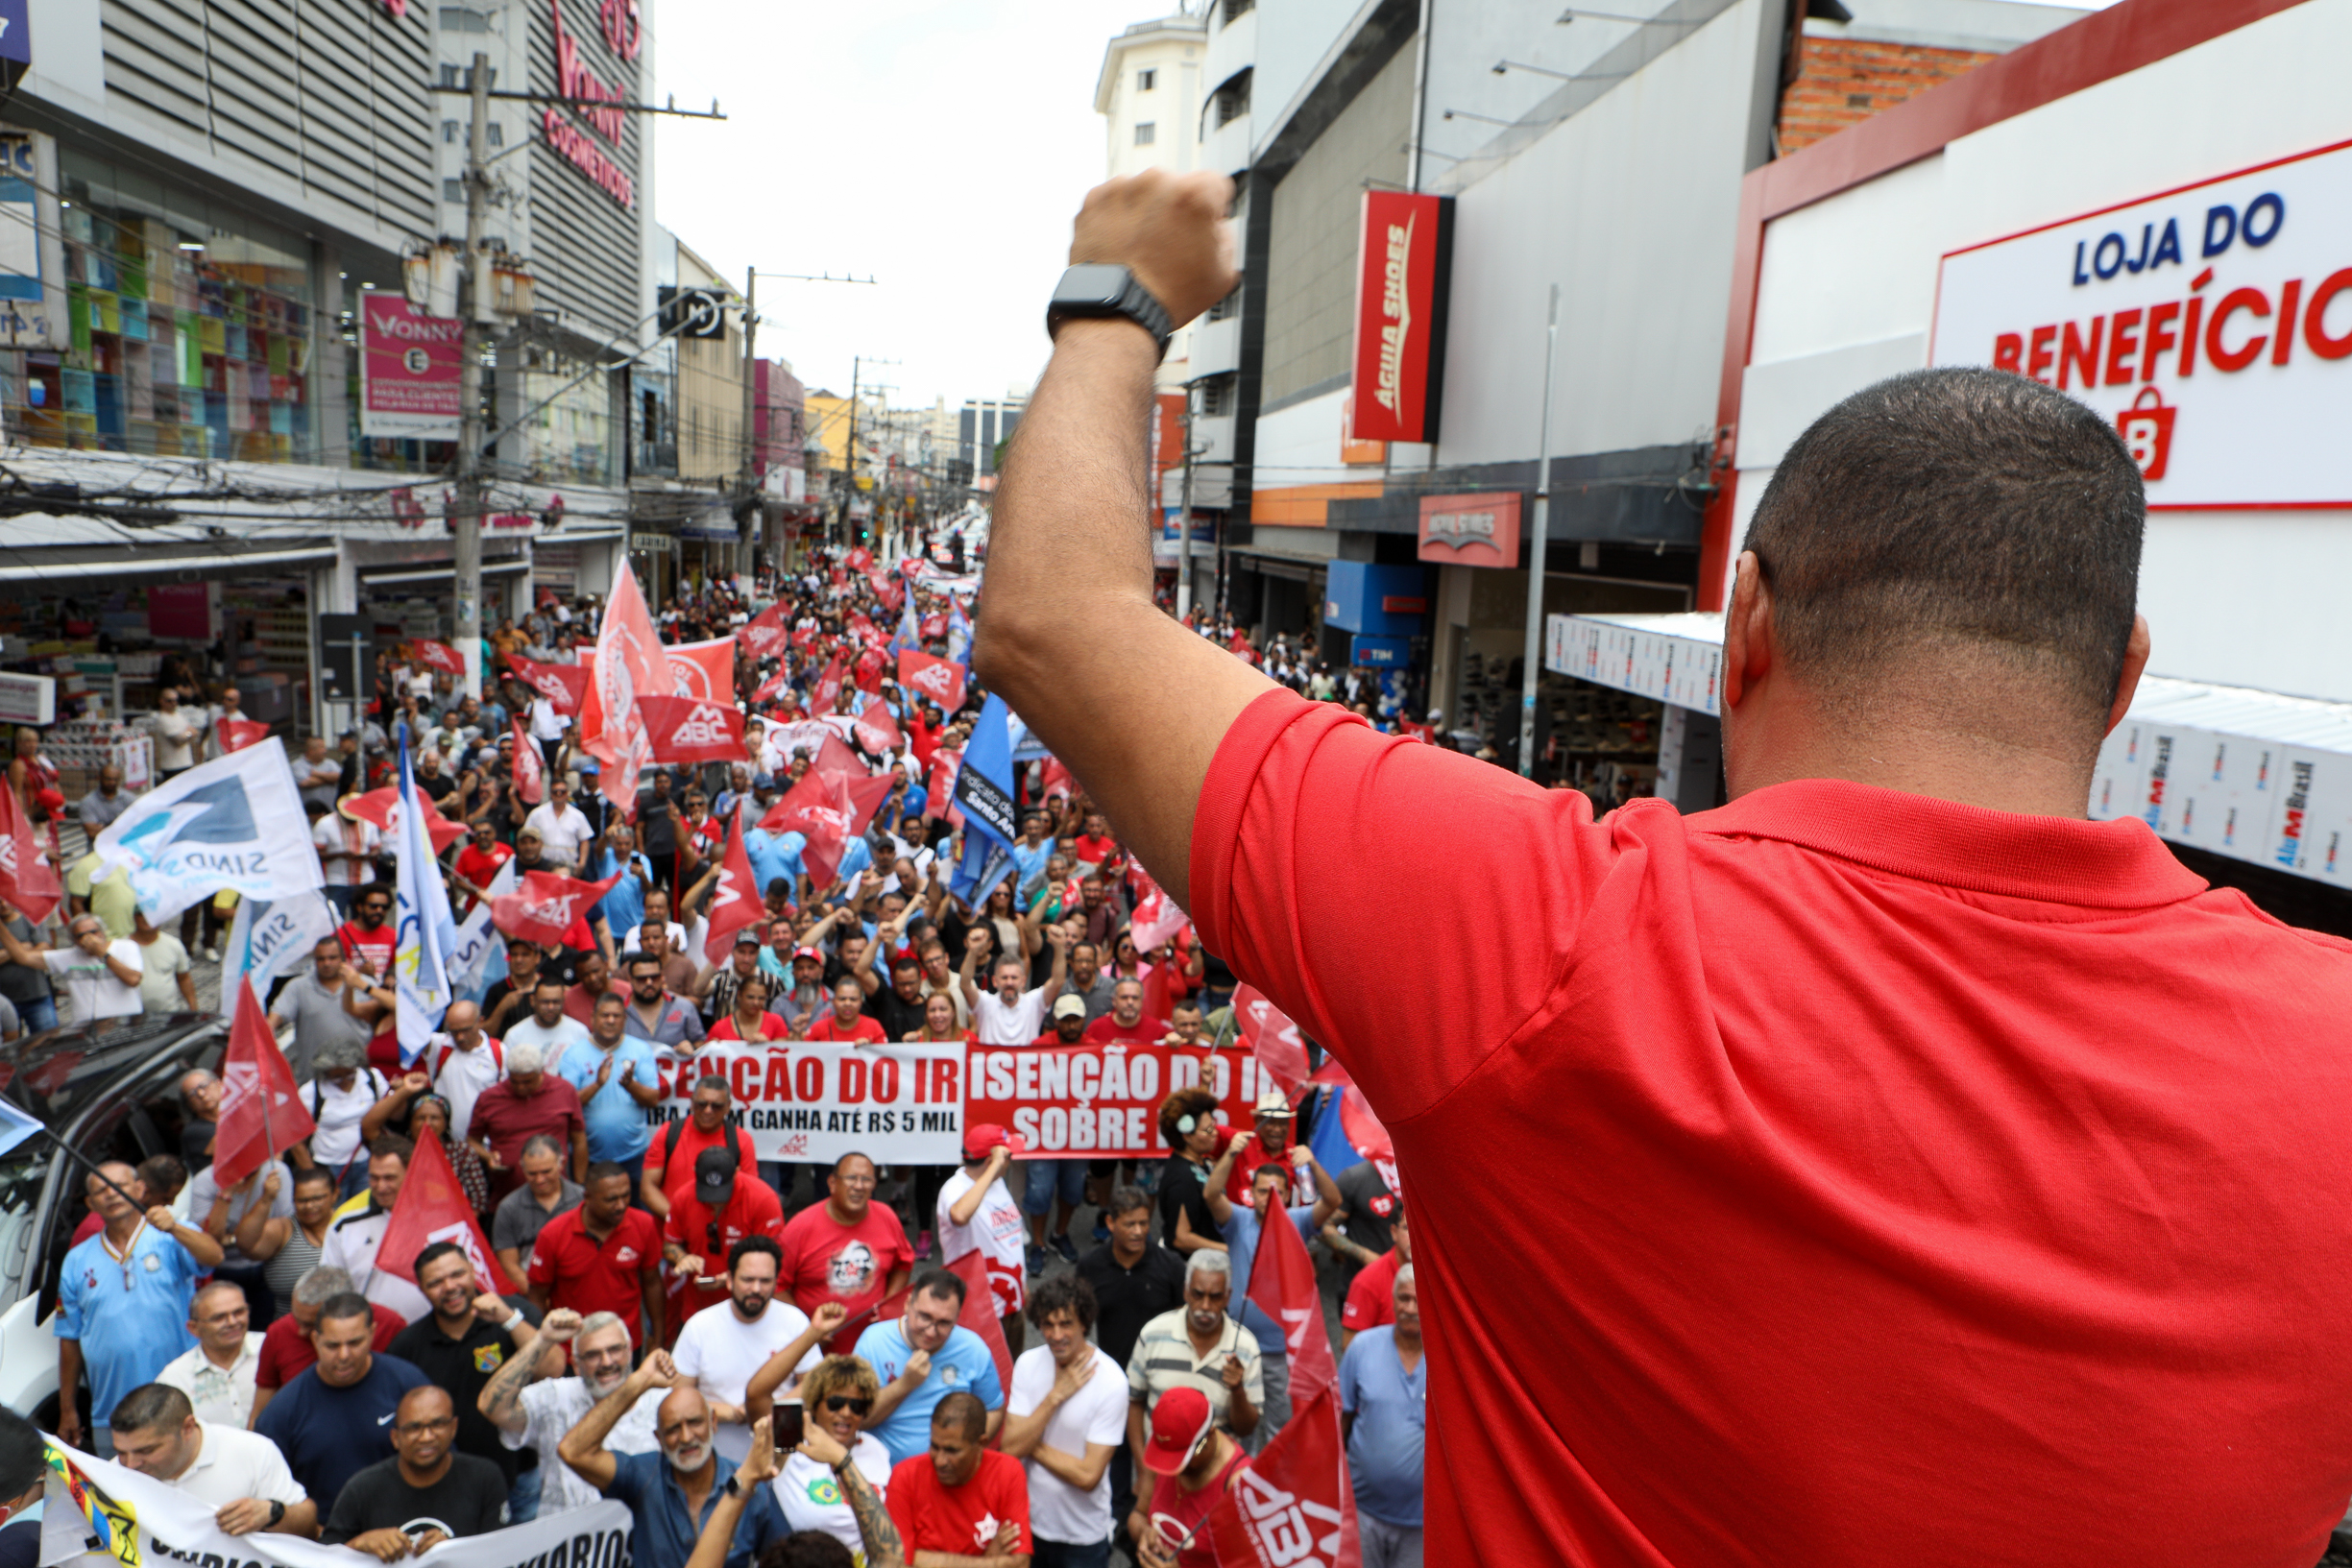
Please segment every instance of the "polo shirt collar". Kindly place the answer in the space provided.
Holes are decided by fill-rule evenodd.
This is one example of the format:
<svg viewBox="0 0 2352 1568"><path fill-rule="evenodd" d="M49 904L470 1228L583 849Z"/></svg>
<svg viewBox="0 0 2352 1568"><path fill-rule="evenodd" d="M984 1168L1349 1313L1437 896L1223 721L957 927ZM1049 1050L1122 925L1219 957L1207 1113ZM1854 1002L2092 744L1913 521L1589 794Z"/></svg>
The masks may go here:
<svg viewBox="0 0 2352 1568"><path fill-rule="evenodd" d="M2191 899L2208 886L2175 858L2145 822L2132 817L2102 822L2006 812L1839 780L1800 780L1759 789L1725 807L1688 818L1692 832L1782 841L1904 878L1977 893L2112 910L2149 908Z"/></svg>

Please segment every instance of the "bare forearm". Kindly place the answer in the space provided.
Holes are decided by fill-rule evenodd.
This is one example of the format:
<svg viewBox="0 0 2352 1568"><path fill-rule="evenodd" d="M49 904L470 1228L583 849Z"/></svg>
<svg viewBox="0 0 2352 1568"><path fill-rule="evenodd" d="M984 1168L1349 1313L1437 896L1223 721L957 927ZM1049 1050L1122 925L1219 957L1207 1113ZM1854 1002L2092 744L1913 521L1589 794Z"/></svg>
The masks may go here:
<svg viewBox="0 0 2352 1568"><path fill-rule="evenodd" d="M477 1402L480 1412L495 1425L509 1433L521 1433L528 1422L520 1405L521 1392L535 1377L539 1363L550 1349L559 1349L556 1341L542 1336L532 1352L508 1358L484 1388Z"/></svg>

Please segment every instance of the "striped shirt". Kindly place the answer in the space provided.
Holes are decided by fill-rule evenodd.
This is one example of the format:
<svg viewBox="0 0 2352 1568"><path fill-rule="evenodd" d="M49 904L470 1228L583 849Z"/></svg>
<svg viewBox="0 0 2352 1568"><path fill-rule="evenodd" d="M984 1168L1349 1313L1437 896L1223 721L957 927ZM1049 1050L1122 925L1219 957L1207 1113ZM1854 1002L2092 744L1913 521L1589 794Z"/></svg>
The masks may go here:
<svg viewBox="0 0 2352 1568"><path fill-rule="evenodd" d="M1245 1368L1243 1386L1253 1407L1263 1411L1265 1395L1261 1358L1255 1336L1230 1317L1222 1317L1216 1341L1205 1356L1197 1356L1186 1325L1187 1310L1180 1306L1148 1320L1139 1334L1128 1370L1130 1399L1145 1401L1147 1417L1164 1392L1186 1384L1200 1389L1209 1400L1216 1422L1229 1429L1228 1411L1230 1393L1221 1372L1228 1357L1239 1356Z"/></svg>

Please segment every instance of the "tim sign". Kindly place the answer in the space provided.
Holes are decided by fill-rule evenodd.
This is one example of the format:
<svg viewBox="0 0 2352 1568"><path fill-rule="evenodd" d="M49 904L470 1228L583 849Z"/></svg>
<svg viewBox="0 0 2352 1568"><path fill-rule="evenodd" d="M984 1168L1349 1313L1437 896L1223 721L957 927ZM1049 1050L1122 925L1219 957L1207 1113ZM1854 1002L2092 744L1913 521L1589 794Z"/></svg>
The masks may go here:
<svg viewBox="0 0 2352 1568"><path fill-rule="evenodd" d="M1990 364L2066 390L2113 421L2143 472L2151 509L2196 509L2340 506L2352 501L2352 479L2342 467L2342 411L2352 394L2352 144L2342 144L1950 253L1943 258L1929 363L1939 365Z"/></svg>
<svg viewBox="0 0 2352 1568"><path fill-rule="evenodd" d="M1350 441L1427 442L1437 440L1451 247L1452 199L1370 189L1364 194L1356 305Z"/></svg>
<svg viewBox="0 0 2352 1568"><path fill-rule="evenodd" d="M373 290L360 294L362 436L411 439L455 440L459 423L463 326L457 320L428 316L398 296Z"/></svg>
<svg viewBox="0 0 2352 1568"><path fill-rule="evenodd" d="M1482 567L1516 567L1519 549L1521 495L1509 492L1470 495L1423 496L1420 501L1418 557L1424 562Z"/></svg>

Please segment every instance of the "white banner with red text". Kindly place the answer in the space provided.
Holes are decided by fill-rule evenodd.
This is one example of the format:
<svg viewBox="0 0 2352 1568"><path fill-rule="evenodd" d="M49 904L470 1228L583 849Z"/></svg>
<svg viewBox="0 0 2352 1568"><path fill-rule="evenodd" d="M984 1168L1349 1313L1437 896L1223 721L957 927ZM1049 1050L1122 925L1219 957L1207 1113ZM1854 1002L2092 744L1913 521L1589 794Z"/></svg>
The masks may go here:
<svg viewBox="0 0 2352 1568"><path fill-rule="evenodd" d="M1237 1128L1249 1127L1257 1094L1274 1084L1251 1055L1238 1049L1180 1049L1134 1044L995 1049L976 1047L970 1050L965 1115L973 1124L1001 1123L1027 1142L1027 1157L1162 1157L1168 1152L1156 1124L1159 1105L1169 1093L1205 1081L1217 1096L1220 1118Z"/></svg>
<svg viewBox="0 0 2352 1568"><path fill-rule="evenodd" d="M948 1165L960 1163L965 1092L965 1048L960 1042L920 1045L859 1045L794 1041L764 1044L714 1043L689 1054L656 1050L664 1099L646 1109L656 1128L688 1115L693 1085L704 1076L719 1075L729 1082L737 1123L750 1133L760 1160L829 1163L854 1151L882 1164Z"/></svg>

